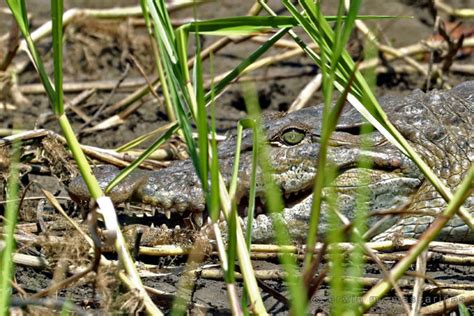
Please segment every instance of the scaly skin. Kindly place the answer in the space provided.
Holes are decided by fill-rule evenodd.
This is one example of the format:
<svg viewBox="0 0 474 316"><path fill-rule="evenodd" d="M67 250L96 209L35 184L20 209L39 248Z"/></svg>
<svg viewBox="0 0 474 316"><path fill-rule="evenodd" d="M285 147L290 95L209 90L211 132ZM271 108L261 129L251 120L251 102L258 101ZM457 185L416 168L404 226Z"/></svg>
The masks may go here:
<svg viewBox="0 0 474 316"><path fill-rule="evenodd" d="M396 235L417 238L433 220L433 215L442 211L446 204L433 187L424 179L414 164L389 143L376 131L367 136L373 145L369 150L360 150L361 136L357 134L364 121L355 110L347 105L332 136L327 159L339 169L333 186L338 194L337 202L340 212L352 220L354 213L359 175L364 174L369 181L365 188L369 195L365 204L369 214L381 210L395 211L403 208L406 212L401 218L394 217L374 232L375 240L391 238ZM453 189L459 184L473 161L474 133L474 82L467 82L447 91L433 91L426 94L416 91L405 97L385 97L380 99L380 103L393 123L447 186ZM292 236L296 239L305 239L312 201L310 193L314 181L316 161L319 153L319 140L322 108L318 106L300 110L286 115L273 115L265 117L263 126L270 146L270 155L275 179L285 197L286 207L278 217L286 223ZM190 161L181 161L159 171L137 171L112 191L112 199L117 202L131 201L153 205L163 212L177 212L183 216L205 212L205 203L198 178ZM250 179L252 140L251 130L246 130L243 137L237 197L241 199L247 195ZM460 218L454 217L442 231L437 239L444 240L474 243L474 235ZM236 135L232 134L219 148L220 167L224 177L228 182L232 169L235 149ZM272 237L272 221L268 215L260 214L255 218L253 238L256 242L270 241ZM74 200L84 200L89 197L83 180L79 177L70 184L69 191ZM94 171L103 188L119 172L115 167L106 166ZM323 236L327 231L328 206L323 201L319 231ZM357 162L362 158L368 159L373 165L372 170L357 168ZM259 172L257 178L257 195L263 198L263 185ZM473 216L473 198L469 197L464 206ZM367 225L372 226L378 218L370 217Z"/></svg>

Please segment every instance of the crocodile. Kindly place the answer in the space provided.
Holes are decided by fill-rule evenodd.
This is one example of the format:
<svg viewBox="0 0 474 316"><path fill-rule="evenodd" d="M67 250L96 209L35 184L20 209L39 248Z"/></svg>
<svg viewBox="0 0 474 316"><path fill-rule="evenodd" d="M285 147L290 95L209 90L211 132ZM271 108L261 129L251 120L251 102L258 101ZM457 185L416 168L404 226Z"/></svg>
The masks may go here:
<svg viewBox="0 0 474 316"><path fill-rule="evenodd" d="M354 108L345 106L329 142L328 161L337 168L336 174L324 191L318 232L323 238L329 229L329 206L326 198L330 192L336 192L338 212L350 220L354 219L359 189L363 186L366 196L363 206L368 210L367 227L375 226L368 238L383 240L399 236L417 238L446 206L446 202L422 174L414 163L389 142L376 130L362 134L363 127L368 124ZM416 152L424 159L446 186L453 190L459 185L474 159L474 81L467 81L449 90L434 90L426 93L416 90L405 96L387 96L379 98L379 102L393 124L409 142ZM273 236L273 225L275 217L285 223L293 239L305 240L307 234L312 202L312 189L317 171L316 166L319 153L323 107L319 105L288 113L264 115L262 126L267 139L274 180L280 188L286 206L281 213L273 213L265 208L263 176L258 168L256 189L259 208L254 216L252 236L254 242L269 242ZM136 170L111 191L110 196L115 203L136 202L150 205L167 217L189 218L200 227L206 215L206 204L199 179L190 160L172 162L169 167L157 171ZM243 132L236 198L240 205L245 205L251 179L252 147L253 142L252 131L248 129ZM436 239L446 241L474 243L474 234L459 216L454 216L442 230ZM237 137L235 131L219 146L218 154L221 173L228 185L232 173ZM69 184L68 192L75 201L86 201L89 195L83 179L78 177ZM94 173L103 189L117 174L120 169L110 166L94 168ZM463 205L470 214L474 215L474 198L470 195ZM364 168L358 163L362 159L370 162L371 168ZM377 225L380 214L386 214L381 225ZM368 141L372 146L361 148L362 141ZM239 214L246 217L246 207L241 207Z"/></svg>

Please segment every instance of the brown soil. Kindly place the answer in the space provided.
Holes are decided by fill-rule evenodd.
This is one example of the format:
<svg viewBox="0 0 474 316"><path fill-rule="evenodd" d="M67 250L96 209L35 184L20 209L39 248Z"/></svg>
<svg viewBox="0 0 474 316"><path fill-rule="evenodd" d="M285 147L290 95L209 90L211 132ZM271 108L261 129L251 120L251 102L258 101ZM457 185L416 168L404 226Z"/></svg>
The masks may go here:
<svg viewBox="0 0 474 316"><path fill-rule="evenodd" d="M155 69L150 44L143 28L134 26L130 21L96 20L80 18L66 29L64 47L64 82L88 82L96 80L141 79L141 74L133 60L137 61L149 78L155 78ZM19 224L47 222L46 230L40 232L35 228L27 235L42 241L18 242L19 251L30 254L44 254L52 266L39 270L19 265L15 269L16 284L29 295L51 286L52 280L61 280L61 266L77 267L91 263L84 240L48 204L40 211L38 198L23 202L20 212ZM313 61L301 56L254 71L251 75L260 79L254 81L261 107L267 111L285 111L317 71ZM371 0L364 2L361 14L376 14L414 16L414 19L397 19L367 23L381 34L383 39L396 47L412 44L431 36L434 22L424 5L425 1L387 1ZM120 309L126 313L136 310L133 293L128 293L121 287L114 270L101 268L94 277L90 276L56 293L58 298L67 298L84 309L96 313ZM141 106L120 125L99 132L79 134L81 143L106 148L117 147L166 123L166 116L158 101L151 95L140 100ZM59 132L58 125L53 116L45 119L45 114L50 112L49 99L43 94L24 93L30 104L18 104L15 111L0 110L0 129L26 129L43 128ZM224 281L198 278L192 294L192 310L218 315L230 313L226 289ZM155 275L144 279L146 285L173 295L182 276L186 257L140 257L141 261L156 265ZM236 121L246 116L240 84L234 84L217 100L217 131L222 134L235 127ZM418 75L389 72L377 77L377 95L390 94L405 94L416 88L424 88L424 78ZM233 67L258 46L255 42L245 41L230 44L215 56L214 73L219 74ZM472 266L430 263L428 275L433 279L454 283L474 283ZM254 1L239 2L227 0L201 5L197 16L204 18L244 15ZM129 95L132 89L119 89L113 92L99 90L77 106L91 118L101 106L109 107ZM40 161L61 166L51 171L65 180L76 171L68 168L71 159L56 146L57 152L41 157ZM52 176L26 174L21 177L24 185L35 180L44 188L61 197L67 196L62 182ZM311 301L311 312L329 313L330 294L327 285L323 285L316 293ZM394 314L404 312L395 294L391 293L369 312L374 313ZM150 237L156 243L178 242L182 245L193 245L195 234L169 232L162 235ZM288 306L270 294L264 293L265 303L270 314L288 314ZM49 18L42 1L27 2L34 15L33 29ZM17 77L20 87L39 82L38 77L30 63ZM25 162L38 155L38 149L46 145L34 142L25 146L21 157ZM51 41L47 38L38 44L47 61L46 66L52 74ZM450 85L474 78L461 73L447 73L446 78ZM268 287L286 297L286 290L281 280L264 281ZM69 111L68 116L77 132L85 123L77 114ZM275 261L256 261L255 266L261 269L281 269ZM360 35L355 35L351 43L351 51L356 57L360 55ZM474 60L472 52L466 52L455 61L471 65ZM449 1L449 3L461 7L474 8L474 0ZM160 307L169 312L170 297L156 297ZM172 14L173 19L192 17L192 10L184 10ZM381 278L379 270L376 266L368 265L367 276ZM34 313L51 313L52 307L38 307L27 311ZM37 186L33 186L26 195L31 197L42 195ZM423 306L440 299L440 295L427 295ZM80 219L72 203L65 203L64 207ZM8 31L10 21L0 24L2 34ZM218 262L215 256L208 256L202 264ZM89 3L67 2L66 7L81 5L89 7ZM112 114L102 113L92 125L96 124ZM66 100L73 100L79 93L75 92L64 95ZM316 93L309 104L319 103L322 97ZM23 54L15 58L14 64L27 60ZM472 31L474 23L464 22L463 27ZM207 37L203 42L206 47L216 39ZM276 48L268 54L280 54L285 50ZM4 155L0 151L0 166L5 166ZM15 102L9 95L2 95L9 103ZM279 1L268 1L275 9ZM61 243L55 243L53 237L61 237ZM23 296L19 291L15 291L16 298ZM420 60L428 56L417 56ZM335 8L328 8L329 14Z"/></svg>

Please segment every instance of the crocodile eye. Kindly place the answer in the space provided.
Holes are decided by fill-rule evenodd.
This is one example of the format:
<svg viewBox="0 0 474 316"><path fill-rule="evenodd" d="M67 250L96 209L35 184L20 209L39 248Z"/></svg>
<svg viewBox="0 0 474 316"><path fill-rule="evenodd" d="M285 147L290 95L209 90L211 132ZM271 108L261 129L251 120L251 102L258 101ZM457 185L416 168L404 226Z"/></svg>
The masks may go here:
<svg viewBox="0 0 474 316"><path fill-rule="evenodd" d="M299 143L303 140L305 136L305 132L303 130L295 128L291 128L286 130L282 133L280 137L283 142L287 145L295 145Z"/></svg>

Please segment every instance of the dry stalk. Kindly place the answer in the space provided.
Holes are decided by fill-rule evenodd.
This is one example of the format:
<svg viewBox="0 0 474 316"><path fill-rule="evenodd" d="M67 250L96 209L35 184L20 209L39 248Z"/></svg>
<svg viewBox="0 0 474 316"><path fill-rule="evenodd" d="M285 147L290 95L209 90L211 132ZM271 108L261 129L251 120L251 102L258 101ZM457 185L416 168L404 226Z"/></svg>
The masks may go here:
<svg viewBox="0 0 474 316"><path fill-rule="evenodd" d="M425 278L427 259L427 252L425 249L417 259L416 264L416 274L418 275L415 279L415 283L413 287L412 296L412 302L411 309L409 315L414 316L419 315L419 311L421 307L423 294L423 288L425 284Z"/></svg>
<svg viewBox="0 0 474 316"><path fill-rule="evenodd" d="M472 305L474 302L474 291L464 291L463 293L446 299L440 302L438 302L420 309L420 315L437 315L446 314L451 311L458 309L458 304Z"/></svg>
<svg viewBox="0 0 474 316"><path fill-rule="evenodd" d="M93 146L81 145L81 149L90 157L105 163L113 164L119 167L124 167L129 165L130 161L136 158L136 155L131 155L128 153L119 153L114 150L98 148ZM24 143L27 141L39 141L47 136L57 140L64 145L66 144L65 139L60 135L52 131L43 129L39 129L37 130L23 131L7 137L0 139L0 147L9 145L15 141L20 141ZM153 169L161 168L167 165L164 163L151 160L146 160L142 165L142 167ZM154 157L163 158L169 157L169 151L162 149L160 149L156 152Z"/></svg>
<svg viewBox="0 0 474 316"><path fill-rule="evenodd" d="M465 8L457 9L459 8L454 8L443 1L441 0L434 0L434 2L435 8L446 13L447 15L463 18L470 18L474 17L474 9Z"/></svg>
<svg viewBox="0 0 474 316"><path fill-rule="evenodd" d="M444 282L437 282L437 285L424 284L422 288L424 292L435 293L442 291L452 291L449 293L454 293L457 295L461 292L474 292L474 285L471 283L458 283L456 284ZM257 269L255 271L257 279L264 280L280 281L285 279L285 273L280 269ZM225 277L221 269L215 268L207 268L205 269L196 270L195 273L198 273L201 277L206 279L221 280ZM345 277L344 280L359 283L365 287L368 288L376 284L380 279L377 277ZM413 280L407 278L403 278L398 281L399 286L404 289L408 289L413 288L414 284ZM330 277L324 278L324 283L329 284L330 282ZM241 280L241 274L236 271L236 278Z"/></svg>
<svg viewBox="0 0 474 316"><path fill-rule="evenodd" d="M410 313L410 309L407 303L404 298L403 293L399 285L396 280L392 276L389 271L381 260L377 256L372 249L367 246L366 244L362 244L363 249L366 254L374 261L379 268L382 273L383 277L392 287L401 304L407 315L411 314Z"/></svg>
<svg viewBox="0 0 474 316"><path fill-rule="evenodd" d="M434 50L442 50L444 51L448 49L447 43L436 40L423 40L416 44L411 45L399 48L392 48L389 50L385 50L384 60L390 62L401 58L405 56L409 56L421 54L426 54ZM379 58L367 59L360 64L360 69L364 69L373 67L380 66L383 61ZM473 71L469 65L465 66L457 63L453 63L450 69L453 71L472 73ZM405 65L394 65L396 73L400 70L404 72L413 72L413 67ZM474 47L474 37L464 39L462 48L470 48ZM427 72L428 66L424 64L423 68L424 68L423 72ZM377 71L383 72L384 67L383 67Z"/></svg>
<svg viewBox="0 0 474 316"><path fill-rule="evenodd" d="M457 265L474 265L474 249L473 245L455 243L441 242L431 242L427 256L428 261L452 264ZM368 248L375 252L376 257L385 262L397 262L405 256L405 253L400 251L406 250L417 242L416 240L406 239L400 241L400 245L387 241L370 243L366 243ZM304 253L304 248L292 246L264 245L252 244L250 250L253 259L264 260L276 259L283 253L291 253L296 255L298 259L302 258L301 254ZM189 254L190 249L189 247L173 245L160 245L151 247L140 247L139 253L144 255L153 256L184 256ZM346 252L352 251L354 246L350 243L340 243L335 246ZM324 244L318 243L313 253L319 254ZM364 259L373 261L369 255Z"/></svg>
<svg viewBox="0 0 474 316"><path fill-rule="evenodd" d="M105 91L114 89L117 85L117 80L113 79L114 80L99 80L83 82L67 82L63 84L63 89L65 93L71 93L94 89L97 90L103 90ZM44 93L44 86L40 83L33 83L31 84L23 84L18 87L19 91L24 94L40 94ZM127 91L137 87L142 86L146 83L145 79L141 78L130 78L125 80L120 84L119 91Z"/></svg>
<svg viewBox="0 0 474 316"><path fill-rule="evenodd" d="M322 77L321 73L319 73L304 87L298 95L290 106L288 110L288 112L292 112L298 110L302 108L309 102L311 98L317 90L321 87L322 81Z"/></svg>
<svg viewBox="0 0 474 316"><path fill-rule="evenodd" d="M23 266L27 266L36 269L42 269L46 268L50 266L50 263L45 258L38 256L22 254L23 253L14 253L12 257L12 260L15 264ZM0 249L4 249L4 242L0 240Z"/></svg>

